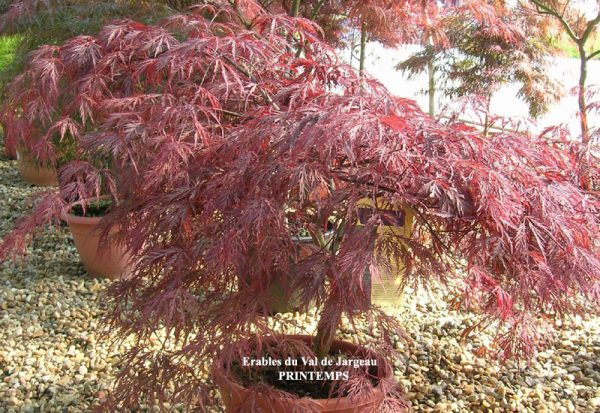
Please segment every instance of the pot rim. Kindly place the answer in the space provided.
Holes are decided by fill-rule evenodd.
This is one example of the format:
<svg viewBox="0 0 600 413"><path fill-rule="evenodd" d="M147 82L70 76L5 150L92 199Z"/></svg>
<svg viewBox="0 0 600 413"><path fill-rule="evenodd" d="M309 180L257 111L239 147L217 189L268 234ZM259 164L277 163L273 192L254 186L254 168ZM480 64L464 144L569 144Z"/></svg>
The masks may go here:
<svg viewBox="0 0 600 413"><path fill-rule="evenodd" d="M313 238L309 235L299 235L297 234L292 236L292 241L298 243L311 243L313 242ZM329 238L333 236L334 235L334 231L333 230L329 230L323 233L323 234L325 238Z"/></svg>
<svg viewBox="0 0 600 413"><path fill-rule="evenodd" d="M97 225L101 221L103 217L91 217L79 216L71 214L70 212L73 207L81 204L86 201L98 201L111 198L110 195L103 195L99 197L92 197L81 200L68 204L62 209L61 214L61 219L68 224L75 224L93 226Z"/></svg>
<svg viewBox="0 0 600 413"><path fill-rule="evenodd" d="M384 396L381 389L381 381L393 378L393 370L390 365L386 362L385 371L380 378L380 382L372 389L373 393L373 398L369 399L362 402L356 399L352 399L348 396L340 397L334 397L323 399L319 399L307 398L323 406L332 404L339 408L340 406L347 405L361 406L370 403L372 399ZM250 388L244 386L237 382L227 374L222 373L218 373L216 379L224 381L237 391L246 391L253 392ZM303 341L311 341L316 337L312 335L291 335L283 334L281 335L265 336L264 339L275 338L280 337L291 338ZM332 343L350 345L362 350L376 354L362 346L348 341L335 339Z"/></svg>
<svg viewBox="0 0 600 413"><path fill-rule="evenodd" d="M17 145L15 148L15 152L16 160L23 163L33 165L38 169L52 169L57 170L57 166L55 162L49 161L40 161L31 156L29 152L25 149L21 148Z"/></svg>

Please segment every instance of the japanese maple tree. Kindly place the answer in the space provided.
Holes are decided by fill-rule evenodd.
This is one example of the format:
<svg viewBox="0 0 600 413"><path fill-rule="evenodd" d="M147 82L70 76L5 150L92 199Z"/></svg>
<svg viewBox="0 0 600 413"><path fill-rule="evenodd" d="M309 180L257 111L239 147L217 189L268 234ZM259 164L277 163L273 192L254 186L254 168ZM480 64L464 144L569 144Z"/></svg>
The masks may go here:
<svg viewBox="0 0 600 413"><path fill-rule="evenodd" d="M155 1L90 1L71 0L63 1L43 0L18 0L0 2L0 35L11 35L18 44L15 54L0 72L0 102L15 97L7 96L15 91L16 85L9 92L8 85L14 77L26 77L20 87L26 88L36 81L33 77L41 75L44 65L53 65L52 59L56 60L62 58L55 53L60 48L50 46L61 44L77 35L94 35L106 24L112 20L122 18L133 18L143 22L152 21L168 14L170 10L165 2ZM16 151L15 133L9 131L5 139L5 149L14 156ZM7 129L14 120L14 116L5 111L0 117L0 123ZM60 72L61 66L57 62L55 76L62 77L64 81L73 74ZM33 62L28 57L33 51L36 56L37 74L32 66ZM61 116L62 102L59 110L51 112L56 115ZM47 123L47 119L39 119L38 124ZM89 62L82 62L83 71ZM39 137L46 133L46 124ZM69 148L65 147L62 152L69 152ZM58 139L55 135L54 144L58 143ZM48 118L47 114L38 116ZM42 45L42 50L35 52ZM17 88L16 93L22 94ZM62 88L69 87L61 84ZM184 6L185 1L180 3Z"/></svg>
<svg viewBox="0 0 600 413"><path fill-rule="evenodd" d="M127 22L108 26L96 42L116 44L83 78L98 81L97 92L88 95L99 115L94 128L80 137L81 159L64 166L64 174L72 176L85 162L89 177L94 171L93 159L109 157L116 204L102 220L106 235L111 226L137 260L134 276L111 286L112 304L106 321L117 338L135 337L132 349L124 355L116 389L104 408L116 412L135 405L140 399L180 402L199 411L217 403L208 376L230 372L234 363L254 349L250 343L274 336L272 346L306 355L326 356L342 322L368 317L382 338L378 344L366 344L383 357L393 360L392 334L402 332L397 320L371 305L363 277L368 268L376 280L391 269L390 257L405 264L404 282L428 283L452 279L464 286L463 308L480 313L482 325L498 327L494 351L505 357L529 357L543 341L550 321L573 313L596 314L600 305L600 199L580 189L575 156L553 141L518 133L484 135L459 122L440 123L420 111L414 102L390 95L380 84L338 60L333 50L320 39L318 26L306 19L271 14L248 2L241 16L239 5L200 7L190 14L171 17L155 28ZM289 277L288 289L299 297L300 312L315 307L319 315L313 347L287 338L264 316L266 294L282 274ZM359 223L359 204L365 198L411 209L416 216L412 237L377 231L385 213L375 208L365 222ZM52 215L47 205L22 223L3 245L3 255L22 247L26 231ZM334 385L336 393L358 398L373 386L365 369L351 380ZM263 385L255 389L297 404L299 412L315 407L308 401ZM381 382L389 410L402 408L391 382ZM306 231L315 241L298 255L296 237ZM70 192L82 196L95 190L83 181ZM150 36L128 36L129 26ZM124 61L123 54L141 58ZM167 31L170 45L162 48Z"/></svg>

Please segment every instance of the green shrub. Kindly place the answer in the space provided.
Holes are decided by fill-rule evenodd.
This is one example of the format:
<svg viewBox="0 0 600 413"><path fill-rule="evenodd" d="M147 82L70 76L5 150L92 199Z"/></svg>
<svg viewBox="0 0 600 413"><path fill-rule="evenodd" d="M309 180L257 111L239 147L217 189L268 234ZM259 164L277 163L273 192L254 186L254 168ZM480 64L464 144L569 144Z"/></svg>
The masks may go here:
<svg viewBox="0 0 600 413"><path fill-rule="evenodd" d="M21 40L21 36L17 35L9 35L5 36L0 36L0 70L7 66L11 62L14 57L16 51Z"/></svg>

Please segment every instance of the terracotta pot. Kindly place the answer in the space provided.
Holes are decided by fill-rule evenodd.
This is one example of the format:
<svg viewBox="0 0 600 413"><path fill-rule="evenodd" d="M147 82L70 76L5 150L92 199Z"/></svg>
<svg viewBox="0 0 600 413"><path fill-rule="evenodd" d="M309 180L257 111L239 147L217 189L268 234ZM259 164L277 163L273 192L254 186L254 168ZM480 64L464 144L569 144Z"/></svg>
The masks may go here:
<svg viewBox="0 0 600 413"><path fill-rule="evenodd" d="M39 165L35 160L17 150L16 154L17 156L17 163L21 177L25 182L39 186L58 186L58 181L56 168Z"/></svg>
<svg viewBox="0 0 600 413"><path fill-rule="evenodd" d="M299 306L299 299L297 295L293 295L289 290L289 286L292 280L287 276L282 276L271 281L269 288L265 291L264 302L265 310L267 315L273 315L279 313L295 312ZM294 240L300 259L308 257L311 253L306 250L306 246L314 243L313 239L309 236L298 236ZM240 283L238 287L241 289L245 287ZM333 235L328 233L326 236Z"/></svg>
<svg viewBox="0 0 600 413"><path fill-rule="evenodd" d="M225 406L226 412L231 413L257 411L264 413L288 413L298 411L297 404L285 399L276 399L262 395L242 386L224 374L215 374L215 381L219 388L221 397ZM384 396L378 384L371 393L359 400L345 397L326 399L311 399L311 403L318 412L331 413L377 413L383 401ZM335 339L332 346L333 351L340 351L345 354L353 355L356 357L377 358L374 354L369 355L367 350L355 344ZM392 368L386 364L379 367L378 375L382 379L392 379ZM314 338L313 336L297 335L286 336L286 337L304 341L310 344Z"/></svg>
<svg viewBox="0 0 600 413"><path fill-rule="evenodd" d="M2 135L4 139L4 156L9 159L16 159L16 152L13 146L14 145L7 144L6 137L6 125L0 119L0 135Z"/></svg>
<svg viewBox="0 0 600 413"><path fill-rule="evenodd" d="M98 217L83 217L70 214L69 212L74 206L83 203L79 201L68 206L62 213L62 218L68 225L72 233L76 248L80 256L82 262L86 270L91 276L112 279L125 279L129 277L132 269L131 257L126 253L126 249L121 245L108 242L108 247L100 248L100 233L98 230L98 224L102 218ZM99 199L106 199L109 197L102 197Z"/></svg>
<svg viewBox="0 0 600 413"><path fill-rule="evenodd" d="M283 313L296 311L299 306L299 300L297 296L290 293L289 288L291 281L288 277L283 276L279 279L273 280L269 288L266 293L266 305L268 314L272 315L278 313ZM300 258L305 258L309 255L304 248L305 245L314 243L311 237L302 236L304 237L298 237L293 241L297 247Z"/></svg>

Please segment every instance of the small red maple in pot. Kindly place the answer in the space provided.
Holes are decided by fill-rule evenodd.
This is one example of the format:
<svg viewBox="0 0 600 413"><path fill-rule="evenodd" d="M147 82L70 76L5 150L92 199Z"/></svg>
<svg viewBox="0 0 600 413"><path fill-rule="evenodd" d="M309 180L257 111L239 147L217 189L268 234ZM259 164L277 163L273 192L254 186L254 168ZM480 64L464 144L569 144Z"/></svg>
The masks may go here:
<svg viewBox="0 0 600 413"><path fill-rule="evenodd" d="M224 373L240 362L238 355L260 350L250 330L257 327L262 336L275 337L279 332L268 325L264 317L274 285L285 279L284 294L294 295L301 310L335 300L326 297L332 272L340 270L337 259L346 260L354 243L373 230L380 215L374 214L360 225L362 232L351 231L359 223L356 219L344 229L345 221L336 209L344 199L331 198L331 189L352 187L341 180L330 181L311 174L299 180L303 172L299 162L295 167L298 175L274 188L264 181L257 184L275 198L270 202L274 215L254 226L250 211L258 212L263 205L246 205L248 185L235 189L235 164L246 161L229 144L245 145L252 142L239 133L270 114L303 106L312 100L336 96L327 91L341 87L360 98L366 86L373 95L385 92L375 83L363 82L351 68L338 63L332 50L319 40L315 26L306 20L260 14L253 20L252 31L239 23L237 12L223 8L218 23L210 23L203 17L207 9L194 16L176 16L167 21L168 27L187 27L189 37L167 52L131 68L152 93L103 100L104 112L117 114L106 118L97 132L84 137L82 146L97 157L110 150L114 162L112 172L124 197L110 212L110 222L128 222L119 233L139 262L133 279L114 285L115 315L128 307L135 314L127 325L142 327L138 314L147 320L146 328L163 324L167 328L202 330L192 357L214 367L214 374L224 386L239 380ZM343 312L342 308L332 321L323 316L322 335L313 340L302 337L267 339L269 352L285 357L314 355L313 345L319 356L343 354L378 359L380 367L355 369L349 380L331 381L326 388L315 382L299 395L310 393L334 400L313 400L288 393L277 404L282 409L322 410L328 406L346 406L355 412L358 400L364 411L375 410L390 393L391 370L379 353L332 339ZM125 371L121 386L112 400L121 407L135 402L144 389L127 385L132 377ZM357 269L341 268L348 276L363 278L369 256L362 250ZM207 386L176 379L186 398ZM354 315L368 308L368 292L360 287L362 300L354 303ZM165 319L163 311L178 301L184 305L174 318ZM274 149L267 137L253 140L265 155ZM234 235L236 209L242 212L242 219L249 227ZM251 409L249 400L230 400L231 410ZM165 383L159 380L146 383L154 391L166 391ZM380 323L392 325L394 321L375 309ZM309 234L315 243L298 245L299 236ZM148 283L158 282L173 294L152 289ZM133 350L129 361L136 364L142 347ZM360 197L377 194L371 188L353 195ZM117 327L124 335L129 327L122 324ZM302 53L293 50L302 43ZM328 211L316 212L323 204ZM307 285L307 274L315 278ZM224 398L232 393L224 387ZM180 282L193 283L184 289ZM256 178L265 179L263 170ZM138 292L146 297L138 301ZM168 250L176 255L165 257ZM253 158L256 148L249 148ZM263 254L271 249L270 258Z"/></svg>
<svg viewBox="0 0 600 413"><path fill-rule="evenodd" d="M98 105L105 96L125 97L135 93L137 89L134 85L134 73L126 68L140 60L144 60L163 52L177 42L163 28L125 21L108 26L96 36L80 36L70 39L61 45L44 45L32 52L23 71L7 86L7 96L1 107L1 117L4 125L5 140L11 149L15 147L20 159L21 172L26 181L38 184L56 183L56 169L75 159L85 158L86 154L81 153L81 137L87 132L95 130L95 125L107 115ZM36 170L47 175L54 173L53 180L33 177ZM147 47L143 49L138 46L145 41ZM149 39L161 39L154 45ZM115 56L122 57L116 61Z"/></svg>
<svg viewBox="0 0 600 413"><path fill-rule="evenodd" d="M23 252L27 236L41 226L57 222L62 218L71 228L77 249L89 274L109 278L117 278L128 274L128 255L121 244L108 242L106 235L114 230L106 229L105 237L101 235L101 216L109 209L108 204L98 207L98 197L110 198L109 204L118 202L117 186L110 172L113 160L110 154L97 156L83 148L82 135L96 129L96 124L107 117L100 104L105 97L128 97L139 90L132 85L134 74L128 67L164 52L177 42L163 27L149 26L129 21L121 21L105 27L96 37L81 36L68 40L63 45L42 46L31 54L24 71L9 84L7 99L3 103L1 117L6 126L6 138L17 150L21 175L25 181L38 185L56 185L59 176L61 182L60 189L54 191L38 204L34 212L17 223L13 232L0 247L0 256L5 257L12 251Z"/></svg>

